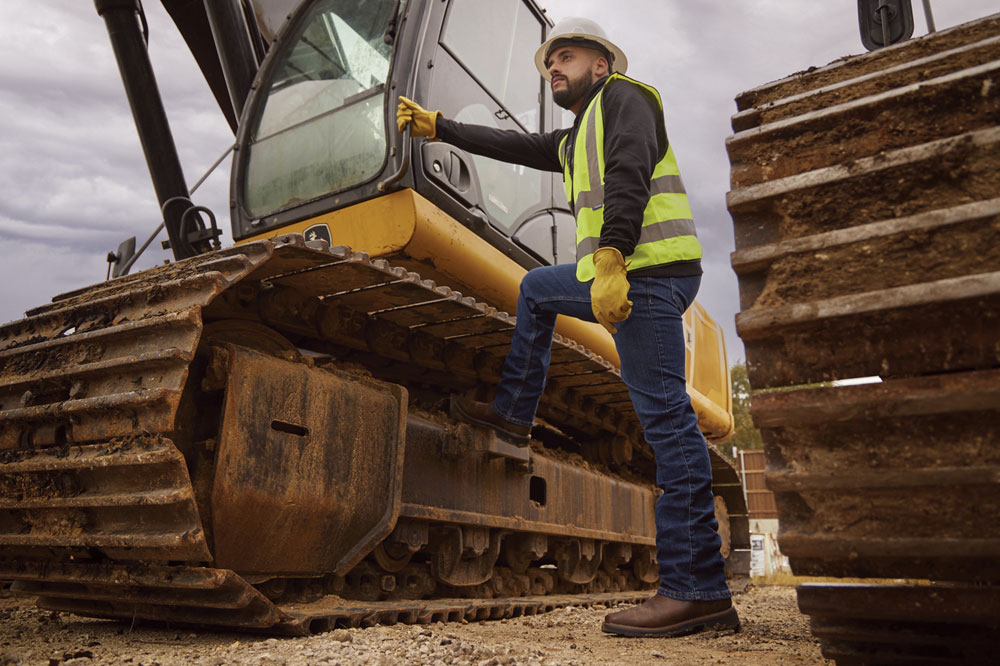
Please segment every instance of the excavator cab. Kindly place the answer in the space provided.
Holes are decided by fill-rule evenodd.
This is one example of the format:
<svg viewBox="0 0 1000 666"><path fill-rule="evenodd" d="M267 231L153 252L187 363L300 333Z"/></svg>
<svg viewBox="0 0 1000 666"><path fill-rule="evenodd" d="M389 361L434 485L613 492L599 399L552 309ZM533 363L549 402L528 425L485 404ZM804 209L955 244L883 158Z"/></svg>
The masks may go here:
<svg viewBox="0 0 1000 666"><path fill-rule="evenodd" d="M553 175L466 153L453 145L400 136L395 127L395 107L402 94L459 121L524 132L550 131L561 118L529 58L549 28L541 9L532 0L501 0L489 3L374 0L362 3L321 0L305 3L289 19L263 65L240 128L232 184L234 238L239 241L378 196L385 191L410 187L525 268L575 259L574 222ZM301 232L331 239L331 230L310 224Z"/></svg>

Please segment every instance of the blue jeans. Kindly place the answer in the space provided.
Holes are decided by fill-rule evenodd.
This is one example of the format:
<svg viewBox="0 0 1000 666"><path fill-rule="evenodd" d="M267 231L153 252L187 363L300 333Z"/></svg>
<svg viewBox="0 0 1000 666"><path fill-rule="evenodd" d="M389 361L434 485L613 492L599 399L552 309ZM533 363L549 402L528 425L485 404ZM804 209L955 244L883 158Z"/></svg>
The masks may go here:
<svg viewBox="0 0 1000 666"><path fill-rule="evenodd" d="M674 278L630 276L629 299L634 302L630 318L617 324L618 333L613 336L621 361L621 372L647 440L656 458L656 482L663 492L656 501L655 519L661 595L681 600L713 600L729 598L714 506L711 466L707 447L685 388L685 352L682 315L693 300L700 285L701 276ZM512 423L531 426L545 383L557 313L595 322L590 301L590 282L582 283L575 278L575 264L533 268L521 282L514 335L494 401L495 410Z"/></svg>

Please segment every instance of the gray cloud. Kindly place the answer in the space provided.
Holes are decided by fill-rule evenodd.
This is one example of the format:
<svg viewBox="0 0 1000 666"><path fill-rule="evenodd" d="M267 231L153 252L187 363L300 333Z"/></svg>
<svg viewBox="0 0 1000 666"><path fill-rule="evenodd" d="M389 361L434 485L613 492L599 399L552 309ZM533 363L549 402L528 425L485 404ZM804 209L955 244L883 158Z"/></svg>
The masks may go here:
<svg viewBox="0 0 1000 666"><path fill-rule="evenodd" d="M40 1L5 3L0 31L0 175L0 322L15 319L58 293L103 280L106 268L104 255L128 235L138 235L140 243L161 219L104 25L91 2ZM735 94L812 66L819 66L845 55L861 52L854 1L790 3L785 0L703 0L682 2L661 0L541 0L554 20L570 15L588 16L604 23L607 34L628 53L631 74L657 87L664 98L669 132L687 184L705 248L705 276L699 300L725 329L731 362L744 357L732 320L739 308L736 281L728 262L733 246L732 224L725 206L729 167L724 148ZM232 141L232 135L176 29L156 0L145 0L150 29L150 51L188 183L194 183ZM938 29L996 12L996 0L934 0ZM228 160L202 187L194 200L214 209L228 238ZM149 267L168 257L155 243L136 267ZM915 3L918 35L925 31L919 2Z"/></svg>
<svg viewBox="0 0 1000 666"><path fill-rule="evenodd" d="M0 140L0 300L0 322L19 318L26 309L45 303L56 294L102 280L106 271L105 254L130 234L144 240L160 221L158 206L103 21L97 14L92 2L43 1L5 4L0 32L0 114L5 120ZM150 52L188 181L193 183L232 140L232 135L176 29L158 2L145 2L150 29ZM226 165L204 185L196 201L213 207L228 228ZM138 268L153 266L169 256L154 244L138 264Z"/></svg>

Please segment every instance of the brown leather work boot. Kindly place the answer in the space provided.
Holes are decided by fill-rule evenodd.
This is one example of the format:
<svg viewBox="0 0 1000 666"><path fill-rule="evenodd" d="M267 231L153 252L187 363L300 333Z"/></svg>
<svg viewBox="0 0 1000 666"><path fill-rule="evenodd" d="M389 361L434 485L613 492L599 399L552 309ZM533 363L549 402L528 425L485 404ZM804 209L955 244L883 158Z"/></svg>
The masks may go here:
<svg viewBox="0 0 1000 666"><path fill-rule="evenodd" d="M452 396L451 405L452 416L468 423L489 428L495 431L501 437L521 445L526 445L530 438L530 427L518 425L508 421L494 411L491 403L477 401L466 395Z"/></svg>
<svg viewBox="0 0 1000 666"><path fill-rule="evenodd" d="M601 628L605 632L636 637L648 637L657 636L668 637L684 635L712 628L730 628L738 631L740 624L738 615L730 599L711 601L683 601L670 598L656 593L652 598L640 605L607 615Z"/></svg>

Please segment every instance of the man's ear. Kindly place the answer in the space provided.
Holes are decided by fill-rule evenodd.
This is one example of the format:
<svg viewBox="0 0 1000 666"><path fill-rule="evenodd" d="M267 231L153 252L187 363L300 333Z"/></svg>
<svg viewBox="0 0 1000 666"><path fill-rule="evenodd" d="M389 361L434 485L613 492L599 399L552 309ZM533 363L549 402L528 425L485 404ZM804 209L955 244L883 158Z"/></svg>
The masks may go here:
<svg viewBox="0 0 1000 666"><path fill-rule="evenodd" d="M606 57L602 55L595 60L593 72L598 79L603 77L609 74L611 70L610 65Z"/></svg>

